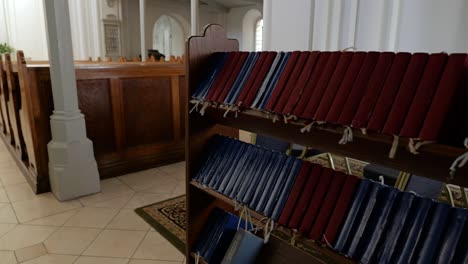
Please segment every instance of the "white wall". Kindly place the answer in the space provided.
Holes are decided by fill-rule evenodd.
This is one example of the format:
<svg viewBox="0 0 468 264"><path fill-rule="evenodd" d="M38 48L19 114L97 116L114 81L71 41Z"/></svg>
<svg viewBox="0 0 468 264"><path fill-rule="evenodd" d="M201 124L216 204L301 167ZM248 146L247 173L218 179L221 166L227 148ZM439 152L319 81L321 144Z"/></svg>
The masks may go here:
<svg viewBox="0 0 468 264"><path fill-rule="evenodd" d="M239 40L240 50L247 51L254 51L255 47L254 43L255 23L258 19L262 17L262 12L263 8L262 5L256 5L252 6L240 7L235 8L231 8L227 14L226 19L226 30L228 38L233 38Z"/></svg>
<svg viewBox="0 0 468 264"><path fill-rule="evenodd" d="M468 15L468 1L462 0L414 0L408 1L398 0L289 0L272 0L264 6L264 35L265 47L274 50L335 50L353 47L359 50L377 50L441 52L468 52Z"/></svg>

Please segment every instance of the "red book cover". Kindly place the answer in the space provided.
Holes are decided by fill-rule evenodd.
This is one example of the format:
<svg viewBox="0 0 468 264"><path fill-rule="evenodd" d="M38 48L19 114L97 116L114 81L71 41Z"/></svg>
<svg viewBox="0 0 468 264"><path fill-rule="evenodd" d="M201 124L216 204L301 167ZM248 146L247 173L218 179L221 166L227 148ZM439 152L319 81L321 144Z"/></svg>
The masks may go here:
<svg viewBox="0 0 468 264"><path fill-rule="evenodd" d="M223 68L217 77L213 85L206 98L210 101L213 101L213 98L218 97L232 71L232 70L240 56L241 52L230 52L229 56Z"/></svg>
<svg viewBox="0 0 468 264"><path fill-rule="evenodd" d="M440 53L436 54L431 54L415 95L399 136L411 138L417 138L422 125L435 92L445 66L448 56L446 53Z"/></svg>
<svg viewBox="0 0 468 264"><path fill-rule="evenodd" d="M367 52L355 52L355 53L338 90L332 101L325 119L326 122L336 123L338 121L339 115L342 111L349 93L352 89L354 82L356 81L359 74L367 56ZM321 108L319 105L319 109Z"/></svg>
<svg viewBox="0 0 468 264"><path fill-rule="evenodd" d="M334 175L335 171L329 168L324 168L318 185L315 192L310 201L305 215L302 221L299 229L300 233L304 234L308 234L318 215L323 203L324 199Z"/></svg>
<svg viewBox="0 0 468 264"><path fill-rule="evenodd" d="M245 99L244 104L247 107L249 107L255 99L256 95L269 71L272 64L274 60L277 55L277 52L268 52L267 58L266 59L254 81L249 89L249 91ZM245 86L244 89L246 88Z"/></svg>
<svg viewBox="0 0 468 264"><path fill-rule="evenodd" d="M275 106L273 112L280 113L282 113L284 108L288 101L295 87L302 70L311 52L310 52L305 51L301 52L298 59L293 71L292 72L290 77L285 85L285 86L284 90Z"/></svg>
<svg viewBox="0 0 468 264"><path fill-rule="evenodd" d="M347 175L345 183L337 201L327 225L323 236L327 239L321 240L325 243L329 243L333 245L344 220L345 220L349 205L351 204L353 196L357 186L360 181L360 178L351 175Z"/></svg>
<svg viewBox="0 0 468 264"><path fill-rule="evenodd" d="M327 115L334 100L337 93L341 86L345 81L349 83L350 78L348 75L351 71L355 71L355 76L351 79L355 80L354 79L358 71L357 66L358 64L360 69L360 62L356 64L354 57L359 57L360 54L363 59L364 52L353 53L355 52L343 52L334 72L322 97L318 102L318 107L312 119L320 121L325 121ZM312 99L316 101L315 92ZM307 110L310 107L307 107L305 113L308 118ZM349 84L350 87L353 84ZM362 62L362 58L360 61Z"/></svg>
<svg viewBox="0 0 468 264"><path fill-rule="evenodd" d="M380 56L380 52L368 52L357 77L355 81L351 90L343 92L344 93L348 92L348 96L337 96L332 106L331 110L327 119L332 123L338 123L342 125L351 125L352 120L359 106L359 104L366 91L368 83L377 63Z"/></svg>
<svg viewBox="0 0 468 264"><path fill-rule="evenodd" d="M367 129L380 132L382 130L396 95L399 89L407 68L407 66L409 70L413 65L413 64L417 63L414 57L412 58L411 53L397 53L394 59L393 63L386 79L385 83L379 96L375 107L371 116Z"/></svg>
<svg viewBox="0 0 468 264"><path fill-rule="evenodd" d="M298 99L297 105L295 107L292 112L295 116L302 117L306 108L310 102L312 98L314 92L320 84L326 86L333 71L329 70L335 67L339 59L341 52L321 52L316 66L312 72L310 77L305 86L302 93Z"/></svg>
<svg viewBox="0 0 468 264"><path fill-rule="evenodd" d="M384 133L398 135L403 125L405 119L408 113L409 108L413 99L417 88L421 79L426 64L430 54L424 53L415 53L412 57L411 61L404 78L398 93L393 104L391 111L384 126L383 131Z"/></svg>
<svg viewBox="0 0 468 264"><path fill-rule="evenodd" d="M218 98L214 97L213 100L219 102L224 102L224 101L226 97L233 85L239 74L241 69L245 62L249 54L249 52L241 52L241 54L228 80L223 88L221 93Z"/></svg>
<svg viewBox="0 0 468 264"><path fill-rule="evenodd" d="M320 53L314 50L309 56L304 66L293 90L284 108L280 113L285 114L291 114L298 101L301 97L305 86L310 76L319 57L319 53L321 57L322 55L327 53Z"/></svg>
<svg viewBox="0 0 468 264"><path fill-rule="evenodd" d="M314 193L317 185L321 180L321 176L323 167L319 165L314 165L312 169L299 199L292 215L289 221L288 226L293 229L297 229L299 226L309 204L310 200Z"/></svg>
<svg viewBox="0 0 468 264"><path fill-rule="evenodd" d="M312 163L308 162L304 162L302 165L300 170L297 176L294 184L288 197L287 201L279 219L278 218L278 223L282 225L287 225L295 207L299 197L301 194L307 180L310 174L312 167Z"/></svg>
<svg viewBox="0 0 468 264"><path fill-rule="evenodd" d="M358 128L362 128L366 127L368 121L371 115L377 101L379 95L384 83L388 72L392 64L395 54L392 52L384 52L379 56L379 60L371 77L368 83L365 95L359 103L359 107L354 117L352 122L352 126Z"/></svg>
<svg viewBox="0 0 468 264"><path fill-rule="evenodd" d="M320 209L320 213L318 214L317 219L313 225L312 229L309 233L309 238L310 238L316 241L320 241L325 230L327 224L342 190L344 184L346 179L346 174L342 172L335 172L332 182Z"/></svg>
<svg viewBox="0 0 468 264"><path fill-rule="evenodd" d="M426 117L422 128L419 135L420 140L434 141L438 139L442 127L447 117L453 97L462 80L463 76L467 74L468 70L468 63L467 54L454 54L450 55L437 89Z"/></svg>
<svg viewBox="0 0 468 264"><path fill-rule="evenodd" d="M257 61L248 79L244 85L240 94L236 102L236 105L238 105L244 101L247 96L248 92L249 92L251 87L260 71L268 55L268 52L261 52Z"/></svg>
<svg viewBox="0 0 468 264"><path fill-rule="evenodd" d="M266 110L272 111L277 102L282 95L283 97L283 91L285 88L292 73L292 72L296 65L298 59L301 52L297 51L293 51L295 52L292 52L279 79L265 107L265 111Z"/></svg>

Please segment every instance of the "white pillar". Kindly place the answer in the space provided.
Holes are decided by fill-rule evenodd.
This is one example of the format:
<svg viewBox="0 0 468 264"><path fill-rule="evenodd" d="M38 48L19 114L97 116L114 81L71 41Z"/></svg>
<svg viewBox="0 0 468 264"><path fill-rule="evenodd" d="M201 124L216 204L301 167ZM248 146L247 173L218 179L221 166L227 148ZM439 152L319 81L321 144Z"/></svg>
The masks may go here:
<svg viewBox="0 0 468 264"><path fill-rule="evenodd" d="M146 53L147 55L146 48L146 44L145 25L145 0L140 0L139 3L140 23L140 33L141 53L141 58L142 62L146 61Z"/></svg>
<svg viewBox="0 0 468 264"><path fill-rule="evenodd" d="M54 110L51 119L52 140L48 145L50 182L52 191L59 200L67 200L95 193L100 191L99 176L93 150L93 144L86 136L85 118L78 108L77 90L73 57L68 1L44 0L44 6L46 17L46 21L52 89L54 106Z"/></svg>
<svg viewBox="0 0 468 264"><path fill-rule="evenodd" d="M199 0L191 0L191 35L198 35L199 33Z"/></svg>
<svg viewBox="0 0 468 264"><path fill-rule="evenodd" d="M263 3L263 34L262 39L263 37L262 49L263 51L267 51L271 49L271 40L272 20L272 1L274 0L265 0Z"/></svg>

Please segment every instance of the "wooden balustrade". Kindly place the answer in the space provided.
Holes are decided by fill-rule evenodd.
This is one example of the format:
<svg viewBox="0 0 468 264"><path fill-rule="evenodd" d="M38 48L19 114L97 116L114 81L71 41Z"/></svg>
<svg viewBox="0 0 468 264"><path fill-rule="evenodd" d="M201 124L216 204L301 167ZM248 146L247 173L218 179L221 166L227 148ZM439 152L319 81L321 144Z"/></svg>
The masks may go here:
<svg viewBox="0 0 468 264"><path fill-rule="evenodd" d="M85 116L87 135L93 141L94 151L101 178L106 178L182 160L184 156L184 104L186 100L185 87L185 69L182 58L163 63L157 62L75 62L79 108ZM50 120L53 109L53 102L49 66L46 62L25 62L23 52L17 52L17 63L12 63L7 55L4 68L0 60L0 83L2 90L0 97L2 116L3 136L7 143L15 143L11 149L32 187L39 193L49 190L48 158L47 145L51 139ZM10 133L8 123L12 124ZM4 90L10 91L5 95Z"/></svg>

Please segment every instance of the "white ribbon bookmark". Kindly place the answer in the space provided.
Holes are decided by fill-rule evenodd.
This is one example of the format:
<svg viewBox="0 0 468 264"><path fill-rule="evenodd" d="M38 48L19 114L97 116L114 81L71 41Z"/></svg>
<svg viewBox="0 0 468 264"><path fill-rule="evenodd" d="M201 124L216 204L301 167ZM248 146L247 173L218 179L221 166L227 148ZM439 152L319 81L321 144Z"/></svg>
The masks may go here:
<svg viewBox="0 0 468 264"><path fill-rule="evenodd" d="M468 163L468 136L464 141L464 145L467 150L467 151L458 157L452 164L450 168L450 179L453 179L455 175L456 171L457 168L461 168L462 167Z"/></svg>
<svg viewBox="0 0 468 264"><path fill-rule="evenodd" d="M344 145L348 143L353 141L353 132L351 127L347 126L346 126L342 137L339 142L340 145Z"/></svg>
<svg viewBox="0 0 468 264"><path fill-rule="evenodd" d="M395 156L398 148L399 142L399 137L397 135L393 135L393 139L392 146L389 153L389 158L393 159Z"/></svg>

